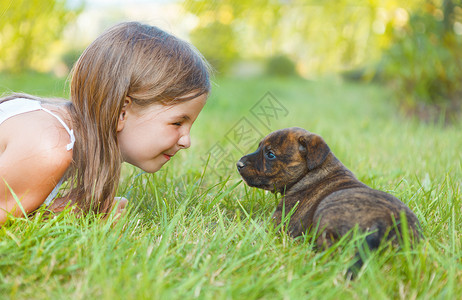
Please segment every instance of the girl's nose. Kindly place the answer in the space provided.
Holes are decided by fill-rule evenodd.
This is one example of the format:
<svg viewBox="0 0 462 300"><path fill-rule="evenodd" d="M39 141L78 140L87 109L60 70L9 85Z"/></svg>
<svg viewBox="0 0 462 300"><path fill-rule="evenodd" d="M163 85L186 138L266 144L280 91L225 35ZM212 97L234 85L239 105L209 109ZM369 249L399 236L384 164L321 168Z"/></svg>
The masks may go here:
<svg viewBox="0 0 462 300"><path fill-rule="evenodd" d="M188 133L180 137L179 141L178 139L178 144L181 148L186 149L190 147L191 146L191 142L189 132Z"/></svg>

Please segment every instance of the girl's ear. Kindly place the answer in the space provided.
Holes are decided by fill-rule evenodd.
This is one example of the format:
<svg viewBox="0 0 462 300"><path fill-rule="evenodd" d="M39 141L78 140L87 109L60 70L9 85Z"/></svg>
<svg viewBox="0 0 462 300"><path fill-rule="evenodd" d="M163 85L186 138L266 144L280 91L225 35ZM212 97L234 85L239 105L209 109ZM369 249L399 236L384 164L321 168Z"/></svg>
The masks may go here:
<svg viewBox="0 0 462 300"><path fill-rule="evenodd" d="M123 106L120 114L118 120L117 128L117 132L120 132L124 128L127 117L127 112L130 107L132 103L132 102L131 98L127 96L124 101L124 105Z"/></svg>

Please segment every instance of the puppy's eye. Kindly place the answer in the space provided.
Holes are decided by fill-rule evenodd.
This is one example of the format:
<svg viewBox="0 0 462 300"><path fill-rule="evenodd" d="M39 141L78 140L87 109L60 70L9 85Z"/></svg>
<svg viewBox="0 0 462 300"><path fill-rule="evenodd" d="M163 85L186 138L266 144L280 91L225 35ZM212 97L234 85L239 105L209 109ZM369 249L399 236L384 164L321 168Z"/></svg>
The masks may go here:
<svg viewBox="0 0 462 300"><path fill-rule="evenodd" d="M266 158L269 158L267 159L272 160L276 158L276 155L271 151L267 151L266 154Z"/></svg>

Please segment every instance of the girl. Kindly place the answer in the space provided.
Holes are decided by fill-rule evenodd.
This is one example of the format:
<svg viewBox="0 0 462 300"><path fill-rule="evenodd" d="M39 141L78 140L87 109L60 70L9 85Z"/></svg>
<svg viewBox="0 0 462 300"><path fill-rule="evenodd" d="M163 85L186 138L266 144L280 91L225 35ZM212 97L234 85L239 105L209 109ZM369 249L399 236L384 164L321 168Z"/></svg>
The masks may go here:
<svg viewBox="0 0 462 300"><path fill-rule="evenodd" d="M204 106L210 90L209 67L204 58L189 44L155 27L133 22L116 25L97 38L84 52L74 66L71 83L71 102L39 98L22 94L14 94L0 100L0 226L6 221L9 215L20 216L28 214L44 204L52 211L61 211L70 201L76 211L85 212L107 213L114 207L123 209L126 200L115 197L121 170L121 163L125 161L148 172L156 172L180 150L190 147L189 133L192 125ZM69 182L69 188L61 198L57 198L51 203L64 179Z"/></svg>

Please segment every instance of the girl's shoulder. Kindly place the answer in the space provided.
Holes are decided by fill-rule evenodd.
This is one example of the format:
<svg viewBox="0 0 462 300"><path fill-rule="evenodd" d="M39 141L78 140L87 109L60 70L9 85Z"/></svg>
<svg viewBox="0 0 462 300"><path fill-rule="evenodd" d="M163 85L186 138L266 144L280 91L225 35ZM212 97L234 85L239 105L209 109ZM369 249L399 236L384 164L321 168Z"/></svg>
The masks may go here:
<svg viewBox="0 0 462 300"><path fill-rule="evenodd" d="M69 165L72 158L72 151L67 150L66 146L70 143L70 135L58 119L45 111L41 110L37 110L17 115L4 121L0 127L0 156L4 153L7 148L10 155L37 157L47 158L46 161L54 161L59 164L64 164Z"/></svg>

